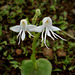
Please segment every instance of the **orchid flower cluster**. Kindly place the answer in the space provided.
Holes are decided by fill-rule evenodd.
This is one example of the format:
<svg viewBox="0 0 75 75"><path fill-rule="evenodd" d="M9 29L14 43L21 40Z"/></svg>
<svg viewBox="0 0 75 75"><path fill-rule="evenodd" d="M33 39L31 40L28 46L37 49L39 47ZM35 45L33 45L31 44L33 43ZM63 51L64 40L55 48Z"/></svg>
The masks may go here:
<svg viewBox="0 0 75 75"><path fill-rule="evenodd" d="M54 40L60 38L61 39L67 41L61 37L57 34L52 31L61 31L61 29L59 29L59 28L52 25L52 21L50 17L45 17L44 19L43 17L42 23L44 23L40 26L38 26L30 24L28 26L27 21L26 19L22 19L20 22L20 25L16 25L16 26L10 28L10 30L14 31L15 32L19 32L19 35L18 33L17 37L19 40L18 44L20 44L20 40L24 41L26 35L25 32L27 31L28 32L30 36L34 36L29 32L42 32L41 38L42 36L42 43L44 39L44 43L47 48L48 48L46 44L46 36L48 36L52 38ZM44 35L45 32L45 37ZM52 34L52 35L51 36L51 34ZM54 38L55 38L56 39L54 39Z"/></svg>

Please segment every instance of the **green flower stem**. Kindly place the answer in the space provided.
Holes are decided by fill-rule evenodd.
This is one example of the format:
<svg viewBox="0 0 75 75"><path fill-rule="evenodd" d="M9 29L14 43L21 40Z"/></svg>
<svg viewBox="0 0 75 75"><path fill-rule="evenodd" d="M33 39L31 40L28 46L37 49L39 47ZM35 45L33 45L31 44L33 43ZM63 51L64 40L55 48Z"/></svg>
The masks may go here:
<svg viewBox="0 0 75 75"><path fill-rule="evenodd" d="M38 40L40 33L36 34L34 33L36 32L33 32L34 36L35 36L33 40L32 46L32 50L33 52L31 56L31 60L32 60L34 65L34 69L37 70L37 64L35 56L36 52L36 41ZM36 23L38 16L42 15L41 14L40 9L36 9L34 17L32 19L32 24L36 25L34 24Z"/></svg>
<svg viewBox="0 0 75 75"><path fill-rule="evenodd" d="M38 16L36 13L32 19L32 24L35 24L37 20Z"/></svg>
<svg viewBox="0 0 75 75"><path fill-rule="evenodd" d="M36 53L36 43L39 37L40 33L39 33L37 34L36 34L33 40L32 47L32 52L33 50L31 57L31 59L34 65L34 69L37 70L37 64L35 55Z"/></svg>
<svg viewBox="0 0 75 75"><path fill-rule="evenodd" d="M36 9L34 17L32 19L32 24L35 24L37 20L37 19L41 14L41 13L40 9Z"/></svg>

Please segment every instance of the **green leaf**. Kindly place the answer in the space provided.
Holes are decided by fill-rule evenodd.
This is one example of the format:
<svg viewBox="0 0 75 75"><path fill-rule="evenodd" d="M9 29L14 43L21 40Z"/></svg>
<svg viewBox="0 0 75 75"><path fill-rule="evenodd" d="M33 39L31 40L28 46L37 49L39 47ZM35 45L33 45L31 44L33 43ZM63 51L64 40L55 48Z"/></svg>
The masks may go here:
<svg viewBox="0 0 75 75"><path fill-rule="evenodd" d="M34 69L34 66L32 60L25 60L22 62L21 71L21 75L51 75L52 70L52 66L50 62L46 59L42 58L39 59L35 62L37 62L37 66L38 66L37 70Z"/></svg>
<svg viewBox="0 0 75 75"><path fill-rule="evenodd" d="M2 26L0 26L0 36L2 36Z"/></svg>
<svg viewBox="0 0 75 75"><path fill-rule="evenodd" d="M10 61L11 64L18 64L18 62L16 61Z"/></svg>
<svg viewBox="0 0 75 75"><path fill-rule="evenodd" d="M70 72L71 70L75 69L75 66L71 66L69 69Z"/></svg>
<svg viewBox="0 0 75 75"><path fill-rule="evenodd" d="M9 62L13 65L11 66L15 68L15 69L19 67L19 62L15 61L11 61Z"/></svg>
<svg viewBox="0 0 75 75"><path fill-rule="evenodd" d="M3 49L0 45L0 51Z"/></svg>
<svg viewBox="0 0 75 75"><path fill-rule="evenodd" d="M60 69L55 69L52 71L63 71Z"/></svg>
<svg viewBox="0 0 75 75"><path fill-rule="evenodd" d="M4 41L0 43L1 46L3 44L7 45L7 41Z"/></svg>
<svg viewBox="0 0 75 75"><path fill-rule="evenodd" d="M9 60L14 59L10 54L9 54L7 58Z"/></svg>
<svg viewBox="0 0 75 75"><path fill-rule="evenodd" d="M56 11L55 6L56 5L51 5L50 8L50 10Z"/></svg>
<svg viewBox="0 0 75 75"><path fill-rule="evenodd" d="M16 43L15 38L14 36L13 38L9 39L10 44L14 44L13 45Z"/></svg>
<svg viewBox="0 0 75 75"><path fill-rule="evenodd" d="M5 56L7 56L8 51L6 51L2 54Z"/></svg>

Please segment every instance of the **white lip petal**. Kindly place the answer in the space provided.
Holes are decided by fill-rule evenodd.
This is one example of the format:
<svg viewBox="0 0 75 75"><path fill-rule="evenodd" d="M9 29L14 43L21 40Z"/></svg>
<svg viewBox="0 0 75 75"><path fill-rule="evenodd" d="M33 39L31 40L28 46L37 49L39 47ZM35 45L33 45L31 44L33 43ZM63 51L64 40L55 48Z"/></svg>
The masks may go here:
<svg viewBox="0 0 75 75"><path fill-rule="evenodd" d="M37 26L33 25L27 25L27 29L30 31L35 31L35 30Z"/></svg>
<svg viewBox="0 0 75 75"><path fill-rule="evenodd" d="M43 25L37 27L33 30L36 32L42 32L43 29Z"/></svg>
<svg viewBox="0 0 75 75"><path fill-rule="evenodd" d="M10 31L11 30L15 32L19 32L21 28L20 29L20 25L17 25L13 27L10 27Z"/></svg>
<svg viewBox="0 0 75 75"><path fill-rule="evenodd" d="M23 31L22 33L21 40L22 38L22 42L25 38L25 31Z"/></svg>
<svg viewBox="0 0 75 75"><path fill-rule="evenodd" d="M61 29L57 27L53 26L51 26L51 29L54 31L61 31Z"/></svg>
<svg viewBox="0 0 75 75"><path fill-rule="evenodd" d="M54 39L51 35L47 27L46 28L46 34L54 40Z"/></svg>
<svg viewBox="0 0 75 75"><path fill-rule="evenodd" d="M58 39L55 35L55 33L50 29L49 29L54 37L54 38Z"/></svg>

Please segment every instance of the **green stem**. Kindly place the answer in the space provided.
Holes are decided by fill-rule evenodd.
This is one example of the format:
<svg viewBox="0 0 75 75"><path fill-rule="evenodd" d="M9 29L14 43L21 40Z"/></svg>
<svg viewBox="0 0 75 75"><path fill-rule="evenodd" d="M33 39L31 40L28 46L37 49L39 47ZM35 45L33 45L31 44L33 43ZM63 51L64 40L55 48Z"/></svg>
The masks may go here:
<svg viewBox="0 0 75 75"><path fill-rule="evenodd" d="M40 33L39 33L37 34L36 34L33 40L32 47L32 52L33 50L31 57L31 59L34 65L34 69L37 70L37 64L35 55L36 53L36 43L39 37Z"/></svg>

